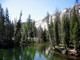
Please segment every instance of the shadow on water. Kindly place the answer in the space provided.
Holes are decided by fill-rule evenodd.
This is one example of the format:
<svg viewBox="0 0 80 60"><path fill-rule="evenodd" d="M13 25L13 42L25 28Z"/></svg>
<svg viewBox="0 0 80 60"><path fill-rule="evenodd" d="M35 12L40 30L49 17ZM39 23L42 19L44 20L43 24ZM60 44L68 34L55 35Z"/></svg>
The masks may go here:
<svg viewBox="0 0 80 60"><path fill-rule="evenodd" d="M80 59L73 59L66 56L63 56L59 54L55 53L53 52L55 51L47 51L48 47L47 45L38 45L34 46L33 45L29 46L22 46L18 48L8 49L0 49L0 60L80 60Z"/></svg>

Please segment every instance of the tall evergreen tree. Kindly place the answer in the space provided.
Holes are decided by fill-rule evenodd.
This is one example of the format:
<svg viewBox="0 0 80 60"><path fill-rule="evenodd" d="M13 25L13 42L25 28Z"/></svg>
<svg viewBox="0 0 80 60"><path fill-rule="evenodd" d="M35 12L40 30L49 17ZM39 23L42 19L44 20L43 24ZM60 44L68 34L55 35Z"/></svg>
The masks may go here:
<svg viewBox="0 0 80 60"><path fill-rule="evenodd" d="M79 24L78 23L78 15L76 13L75 6L74 8L71 15L70 22L70 37L71 41L74 45L75 49L77 49L77 42L78 40L77 41L79 34L78 36L79 29L78 31L79 26L78 28ZM74 22L75 22L75 23L74 24ZM77 37L77 38L76 39L76 37Z"/></svg>
<svg viewBox="0 0 80 60"><path fill-rule="evenodd" d="M21 21L22 11L21 11L19 19L16 25L16 27L14 35L14 40L16 41L14 41L16 45L19 45L21 40Z"/></svg>
<svg viewBox="0 0 80 60"><path fill-rule="evenodd" d="M68 16L67 15L63 15L62 22L62 39L64 42L65 48L69 47L70 37L70 21Z"/></svg>
<svg viewBox="0 0 80 60"><path fill-rule="evenodd" d="M14 31L12 30L14 30L13 25L10 20L9 17L9 13L7 8L6 8L5 21L5 35L4 39L5 37L4 42L9 43L13 40L12 39Z"/></svg>
<svg viewBox="0 0 80 60"><path fill-rule="evenodd" d="M34 22L33 20L32 25L33 37L37 37L36 36L37 32L36 34L37 29L35 25L35 20Z"/></svg>
<svg viewBox="0 0 80 60"><path fill-rule="evenodd" d="M21 42L27 42L28 35L27 32L27 27L26 22L24 23L22 23L22 31L21 36L22 34Z"/></svg>
<svg viewBox="0 0 80 60"><path fill-rule="evenodd" d="M42 42L47 42L48 41L47 36L48 38L47 34L47 30L45 30L47 29L43 30L41 34Z"/></svg>
<svg viewBox="0 0 80 60"><path fill-rule="evenodd" d="M45 19L43 20L46 20L47 25L48 29L48 31L47 31L49 36L50 44L52 47L52 42L50 33L49 24L50 21L49 20L50 16L48 12L47 11L47 15Z"/></svg>
<svg viewBox="0 0 80 60"><path fill-rule="evenodd" d="M27 20L27 23L28 33L30 37L34 37L35 34L36 36L36 32L35 21L34 22L31 18L31 16L30 14Z"/></svg>
<svg viewBox="0 0 80 60"><path fill-rule="evenodd" d="M31 16L30 14L27 20L27 24L28 32L28 36L29 38L32 37L33 33L32 32L32 21Z"/></svg>
<svg viewBox="0 0 80 60"><path fill-rule="evenodd" d="M53 21L52 16L50 17L51 19L49 26L49 30L52 42L55 47L55 45L54 34L54 25Z"/></svg>
<svg viewBox="0 0 80 60"><path fill-rule="evenodd" d="M76 17L77 15L76 26L76 30L75 34L76 46L76 50L79 51L80 51L80 22L79 13L77 9L76 15L77 13Z"/></svg>
<svg viewBox="0 0 80 60"><path fill-rule="evenodd" d="M2 43L4 38L4 19L5 21L3 9L0 3L0 43Z"/></svg>
<svg viewBox="0 0 80 60"><path fill-rule="evenodd" d="M60 13L57 11L55 15L54 28L55 29L54 31L55 33L54 32L55 38L56 45L58 45L60 44Z"/></svg>

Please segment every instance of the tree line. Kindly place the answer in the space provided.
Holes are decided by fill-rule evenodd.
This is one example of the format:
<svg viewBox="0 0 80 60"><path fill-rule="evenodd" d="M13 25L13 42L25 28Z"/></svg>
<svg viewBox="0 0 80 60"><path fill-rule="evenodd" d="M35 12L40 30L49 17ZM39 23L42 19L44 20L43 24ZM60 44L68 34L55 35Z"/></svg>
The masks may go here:
<svg viewBox="0 0 80 60"><path fill-rule="evenodd" d="M37 29L35 25L35 22L32 18L31 20L31 15L29 15L28 19L27 17L27 22L21 22L22 11L20 12L20 16L18 21L16 22L12 22L9 18L9 12L7 7L5 11L4 11L0 3L0 46L7 46L16 45L20 45L20 43L28 43L26 44L31 43L32 43L34 38L36 37L36 31Z"/></svg>
<svg viewBox="0 0 80 60"><path fill-rule="evenodd" d="M61 46L65 48L65 49L70 48L75 48L75 50L80 51L80 18L79 11L74 8L76 7L74 7L71 12L70 15L69 17L69 15L65 13L65 15L64 13L61 19L60 14L60 13L58 10L55 14L55 18L53 23L53 19L51 19L50 23L47 24L49 28L48 31L49 29L50 33L52 44L54 47L59 46ZM47 13L47 17L51 17L48 15Z"/></svg>

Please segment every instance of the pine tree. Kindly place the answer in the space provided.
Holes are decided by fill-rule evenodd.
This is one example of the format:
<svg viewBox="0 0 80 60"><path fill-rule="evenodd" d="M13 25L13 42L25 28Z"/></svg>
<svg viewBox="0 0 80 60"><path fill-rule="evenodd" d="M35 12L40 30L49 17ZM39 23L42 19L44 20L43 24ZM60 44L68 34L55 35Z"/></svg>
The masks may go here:
<svg viewBox="0 0 80 60"><path fill-rule="evenodd" d="M37 32L36 34L37 29L35 25L35 21L33 21L32 25L33 37L36 37Z"/></svg>
<svg viewBox="0 0 80 60"><path fill-rule="evenodd" d="M5 27L4 29L4 21L5 23L4 19L5 21L4 16L3 8L1 7L1 3L0 5L0 43L2 43L4 39L4 31Z"/></svg>
<svg viewBox="0 0 80 60"><path fill-rule="evenodd" d="M64 42L65 48L69 47L70 37L70 22L68 21L70 21L68 16L67 15L63 15L62 22L62 39Z"/></svg>
<svg viewBox="0 0 80 60"><path fill-rule="evenodd" d="M51 38L53 45L55 45L54 34L54 25L53 20L51 15L51 20L49 26L49 30Z"/></svg>
<svg viewBox="0 0 80 60"><path fill-rule="evenodd" d="M28 43L31 43L35 40L33 39L36 35L36 32L35 21L34 22L31 18L31 15L29 15L27 21L26 27L26 31L25 38Z"/></svg>
<svg viewBox="0 0 80 60"><path fill-rule="evenodd" d="M78 23L78 15L76 13L75 8L74 8L71 15L70 22L70 37L71 41L74 45L75 49L77 49L77 39L79 39L75 37L78 37L78 30L79 32L78 28L79 24Z"/></svg>
<svg viewBox="0 0 80 60"><path fill-rule="evenodd" d="M16 45L19 45L21 40L21 21L22 11L21 11L19 20L18 21L16 25L14 36L14 40L16 41L14 41Z"/></svg>
<svg viewBox="0 0 80 60"><path fill-rule="evenodd" d="M54 31L55 33L54 32L55 38L56 45L58 45L60 44L60 13L57 11L55 15L54 27Z"/></svg>
<svg viewBox="0 0 80 60"><path fill-rule="evenodd" d="M22 34L21 42L26 42L27 43L28 34L27 33L27 27L26 22L24 23L22 23L22 31L21 36Z"/></svg>
<svg viewBox="0 0 80 60"><path fill-rule="evenodd" d="M76 43L76 50L79 51L80 51L80 21L78 13L79 14L79 12L78 12L77 16L76 25L75 23L76 27L75 37Z"/></svg>
<svg viewBox="0 0 80 60"><path fill-rule="evenodd" d="M30 14L27 20L27 24L28 32L28 37L31 38L32 36L32 21L31 16Z"/></svg>
<svg viewBox="0 0 80 60"><path fill-rule="evenodd" d="M44 29L41 34L42 42L47 42L48 41L47 36L47 31L48 30Z"/></svg>
<svg viewBox="0 0 80 60"><path fill-rule="evenodd" d="M47 24L48 30L47 32L49 37L51 48L52 46L52 42L50 33L49 24L49 18L50 16L48 12L47 11L47 15L45 19Z"/></svg>
<svg viewBox="0 0 80 60"><path fill-rule="evenodd" d="M5 37L3 38L5 38L4 42L9 44L12 40L13 35L14 31L12 30L14 30L13 25L10 20L9 17L9 13L7 8L6 8L5 21Z"/></svg>

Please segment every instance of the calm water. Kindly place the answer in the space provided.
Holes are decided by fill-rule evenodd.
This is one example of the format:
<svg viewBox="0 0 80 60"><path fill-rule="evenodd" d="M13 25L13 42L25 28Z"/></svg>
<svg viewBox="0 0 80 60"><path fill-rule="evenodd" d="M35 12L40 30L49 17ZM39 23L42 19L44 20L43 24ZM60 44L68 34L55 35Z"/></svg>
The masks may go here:
<svg viewBox="0 0 80 60"><path fill-rule="evenodd" d="M6 49L0 49L0 60L80 60L80 59L76 58L74 58L74 59L67 56L62 56L60 53L59 55L55 53L53 52L55 51L50 51L49 53L47 45L38 45L40 46L36 45L38 46L21 46L20 48Z"/></svg>

